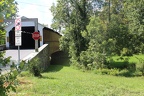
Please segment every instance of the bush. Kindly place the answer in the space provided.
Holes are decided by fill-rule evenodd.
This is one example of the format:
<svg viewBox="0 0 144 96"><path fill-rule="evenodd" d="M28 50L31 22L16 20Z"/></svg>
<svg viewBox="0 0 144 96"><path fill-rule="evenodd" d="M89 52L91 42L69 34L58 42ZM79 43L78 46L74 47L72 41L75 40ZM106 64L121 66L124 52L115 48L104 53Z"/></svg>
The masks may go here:
<svg viewBox="0 0 144 96"><path fill-rule="evenodd" d="M100 69L94 70L94 73L97 74L106 75L119 76L131 77L132 76L141 76L140 72L136 71L134 71L126 69L122 69L122 70L114 68L115 69Z"/></svg>
<svg viewBox="0 0 144 96"><path fill-rule="evenodd" d="M144 76L144 59L140 58L135 57L139 60L140 64L136 64L140 66L137 66L137 71L139 71L143 74L141 75Z"/></svg>
<svg viewBox="0 0 144 96"><path fill-rule="evenodd" d="M97 74L107 75L111 75L115 76L119 74L119 69L98 69L94 71L96 75Z"/></svg>
<svg viewBox="0 0 144 96"><path fill-rule="evenodd" d="M144 76L144 64L140 64L137 68L137 71L141 72L142 76Z"/></svg>
<svg viewBox="0 0 144 96"><path fill-rule="evenodd" d="M16 70L16 66L15 68L10 68L10 71L8 68L8 71L6 73L2 74L1 71L2 71L0 67L0 96L8 96L8 94L10 91L11 90L15 92L16 92L17 79L18 71ZM6 66L10 61L10 57L6 58L5 59L3 55L4 53L5 52L0 52L0 66Z"/></svg>
<svg viewBox="0 0 144 96"><path fill-rule="evenodd" d="M126 69L124 69L120 71L118 75L121 76L123 76L128 77L133 76L133 72Z"/></svg>
<svg viewBox="0 0 144 96"><path fill-rule="evenodd" d="M39 59L37 58L35 59L34 59L29 62L28 63L28 68L29 72L35 76L36 77L41 77L42 75L41 76L42 69L39 64L40 64L39 61Z"/></svg>

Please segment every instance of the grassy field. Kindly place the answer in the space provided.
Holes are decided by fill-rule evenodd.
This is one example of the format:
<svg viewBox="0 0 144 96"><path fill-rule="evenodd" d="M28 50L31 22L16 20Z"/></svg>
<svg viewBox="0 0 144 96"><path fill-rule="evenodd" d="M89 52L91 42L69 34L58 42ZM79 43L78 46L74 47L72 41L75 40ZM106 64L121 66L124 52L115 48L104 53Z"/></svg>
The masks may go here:
<svg viewBox="0 0 144 96"><path fill-rule="evenodd" d="M15 93L11 92L9 96L144 96L144 77L134 77L128 78L124 77L120 77L105 75L97 75L91 72L82 72L78 70L76 70L69 66L59 65L51 65L48 71L44 73L42 73L43 78L38 78L31 76L29 76L27 72L25 72L22 74L26 76L23 76L19 77L20 84L17 88L17 92Z"/></svg>

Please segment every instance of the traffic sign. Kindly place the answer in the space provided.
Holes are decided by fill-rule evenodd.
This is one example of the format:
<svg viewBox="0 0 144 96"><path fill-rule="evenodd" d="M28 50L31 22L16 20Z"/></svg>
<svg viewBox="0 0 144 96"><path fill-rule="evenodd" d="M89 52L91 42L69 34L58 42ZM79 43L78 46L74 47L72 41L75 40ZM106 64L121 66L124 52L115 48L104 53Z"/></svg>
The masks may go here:
<svg viewBox="0 0 144 96"><path fill-rule="evenodd" d="M39 32L33 32L32 37L35 41L36 40L40 39L40 35Z"/></svg>
<svg viewBox="0 0 144 96"><path fill-rule="evenodd" d="M21 18L19 17L15 19L15 31L20 31L21 29Z"/></svg>
<svg viewBox="0 0 144 96"><path fill-rule="evenodd" d="M21 37L15 37L15 46L21 46Z"/></svg>
<svg viewBox="0 0 144 96"><path fill-rule="evenodd" d="M15 31L15 36L20 36L21 38L21 31Z"/></svg>
<svg viewBox="0 0 144 96"><path fill-rule="evenodd" d="M3 22L5 21L2 19L0 19L0 23Z"/></svg>

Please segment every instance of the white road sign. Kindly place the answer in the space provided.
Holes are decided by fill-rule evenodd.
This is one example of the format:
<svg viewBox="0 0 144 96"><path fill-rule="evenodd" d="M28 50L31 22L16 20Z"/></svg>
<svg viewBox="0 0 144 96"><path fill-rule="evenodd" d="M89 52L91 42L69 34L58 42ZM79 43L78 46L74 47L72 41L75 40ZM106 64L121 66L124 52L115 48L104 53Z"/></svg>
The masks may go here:
<svg viewBox="0 0 144 96"><path fill-rule="evenodd" d="M21 38L21 31L15 31L15 36L20 36Z"/></svg>
<svg viewBox="0 0 144 96"><path fill-rule="evenodd" d="M15 46L21 46L21 40L22 42L21 37L21 18L19 17L18 16L15 20Z"/></svg>
<svg viewBox="0 0 144 96"><path fill-rule="evenodd" d="M15 37L15 46L21 46L21 37Z"/></svg>

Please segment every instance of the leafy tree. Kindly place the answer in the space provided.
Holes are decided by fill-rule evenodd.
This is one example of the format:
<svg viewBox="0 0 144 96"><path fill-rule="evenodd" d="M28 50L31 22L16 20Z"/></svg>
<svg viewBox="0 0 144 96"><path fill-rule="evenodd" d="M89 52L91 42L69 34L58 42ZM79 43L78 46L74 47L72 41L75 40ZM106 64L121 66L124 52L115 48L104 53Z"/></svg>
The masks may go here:
<svg viewBox="0 0 144 96"><path fill-rule="evenodd" d="M92 67L93 65L93 68L101 68L105 67L103 66L106 59L106 57L108 53L107 53L110 48L106 46L109 44L111 44L111 40L110 39L107 43L106 39L107 41L106 34L106 23L105 25L99 17L94 17L94 16L90 18L90 22L88 26L87 27L88 32L84 31L82 35L87 39L89 39L88 42L89 40L88 46L89 46L87 50L86 51L82 51L80 57L81 65L82 63L85 67L86 68L90 66Z"/></svg>
<svg viewBox="0 0 144 96"><path fill-rule="evenodd" d="M52 27L56 28L60 27L60 29L64 29L64 33L63 31L64 36L62 37L60 41L61 43L61 47L62 49L66 49L71 57L71 61L79 61L79 56L81 52L87 49L87 41L81 34L82 31L86 30L86 26L88 25L89 21L90 14L92 13L92 10L89 10L92 8L91 3L93 2L88 2L85 0L78 0L80 1L74 0L58 0L57 6L53 6L52 5L51 10L54 16L53 21L54 19L54 24L53 22Z"/></svg>
<svg viewBox="0 0 144 96"><path fill-rule="evenodd" d="M144 1L142 0L129 0L124 3L125 11L124 9L126 16L128 25L128 29L130 33L134 35L133 40L133 46L135 50L135 53L144 53L144 38L143 40L144 34Z"/></svg>
<svg viewBox="0 0 144 96"><path fill-rule="evenodd" d="M1 71L0 74L0 96L7 96L9 91L10 91L11 88L14 92L15 90L15 85L16 77L18 72L17 71L12 69L13 70L9 70L11 71L6 73L8 74L1 74ZM16 4L15 0L1 0L0 3L0 20L11 18L16 15L17 10L15 9L17 9L16 5L17 7L17 2ZM4 42L5 38L4 23L2 22L0 22L0 46L1 44L5 44ZM4 52L0 52L0 64L1 66L5 66L9 62L10 58L4 58Z"/></svg>
<svg viewBox="0 0 144 96"><path fill-rule="evenodd" d="M143 0L91 0L85 1L87 0L58 0L57 6L52 5L51 11L53 12L54 18L54 22L51 26L55 29L59 29L63 30L63 34L64 34L60 40L60 45L61 49L66 50L68 51L71 58L72 63L73 63L80 66L79 67L83 66L86 68L92 67L93 65L93 68L102 68L107 59L107 58L112 56L113 55L122 55L120 56L138 54L136 53L144 52L144 41L143 36L144 38L143 25L143 8Z"/></svg>
<svg viewBox="0 0 144 96"><path fill-rule="evenodd" d="M17 10L17 4L15 0L0 0L0 19L1 21L5 19L14 18L16 14ZM4 23L2 22L0 22L0 44L4 44L5 38Z"/></svg>

